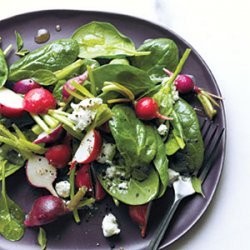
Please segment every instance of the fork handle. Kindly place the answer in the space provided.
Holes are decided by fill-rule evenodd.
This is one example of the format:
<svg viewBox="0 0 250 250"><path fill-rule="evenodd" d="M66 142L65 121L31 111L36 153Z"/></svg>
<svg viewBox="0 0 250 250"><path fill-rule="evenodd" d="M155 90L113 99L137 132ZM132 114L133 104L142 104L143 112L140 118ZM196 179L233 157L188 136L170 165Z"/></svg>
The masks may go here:
<svg viewBox="0 0 250 250"><path fill-rule="evenodd" d="M153 235L152 239L148 247L149 250L157 250L164 236L167 229L174 214L179 205L182 198L178 198L180 199L175 199L175 200L172 205L168 212L163 218L163 219L160 224L157 228Z"/></svg>

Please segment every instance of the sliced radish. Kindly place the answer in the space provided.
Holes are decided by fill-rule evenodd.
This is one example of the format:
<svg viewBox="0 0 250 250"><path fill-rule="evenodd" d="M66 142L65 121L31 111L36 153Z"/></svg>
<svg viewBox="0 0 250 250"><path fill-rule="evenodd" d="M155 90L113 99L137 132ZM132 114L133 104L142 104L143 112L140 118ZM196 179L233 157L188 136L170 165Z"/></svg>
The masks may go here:
<svg viewBox="0 0 250 250"><path fill-rule="evenodd" d="M129 214L131 218L134 222L138 224L141 230L141 237L144 238L146 234L146 231L149 214L151 207L151 203L146 203L148 204L138 205L130 205L129 208Z"/></svg>
<svg viewBox="0 0 250 250"><path fill-rule="evenodd" d="M60 138L63 132L64 131L62 126L60 124L59 126L52 130L49 134L45 132L43 132L32 142L36 144L45 143L50 143L54 142Z"/></svg>
<svg viewBox="0 0 250 250"><path fill-rule="evenodd" d="M81 142L80 145L77 150L74 157L73 162L82 163L89 163L93 161L97 158L100 153L102 144L102 139L100 134L99 131L95 130L90 130L85 136Z"/></svg>
<svg viewBox="0 0 250 250"><path fill-rule="evenodd" d="M56 178L57 176L57 172L56 168L49 164L48 160L45 157L34 155L28 161L26 165L26 174L27 178L31 185L36 186L34 187L46 188L52 195L57 196L58 196L52 184Z"/></svg>
<svg viewBox="0 0 250 250"><path fill-rule="evenodd" d="M62 168L66 166L69 162L71 159L71 148L69 145L63 144L57 144L59 145L55 145L49 148L45 154L45 156L49 163L50 164L57 168Z"/></svg>
<svg viewBox="0 0 250 250"><path fill-rule="evenodd" d="M91 178L90 165L88 164L84 164L86 165L82 165L76 173L75 179L75 183L76 187L80 188L84 186L90 191L94 190L93 189L93 186Z"/></svg>
<svg viewBox="0 0 250 250"><path fill-rule="evenodd" d="M13 91L3 87L3 88L0 89L0 114L10 118L14 117L18 117L22 115L24 111L24 105L23 98L19 95L14 92Z"/></svg>
<svg viewBox="0 0 250 250"><path fill-rule="evenodd" d="M106 193L98 179L96 177L95 188L95 197L96 201L100 201L103 200L106 195Z"/></svg>

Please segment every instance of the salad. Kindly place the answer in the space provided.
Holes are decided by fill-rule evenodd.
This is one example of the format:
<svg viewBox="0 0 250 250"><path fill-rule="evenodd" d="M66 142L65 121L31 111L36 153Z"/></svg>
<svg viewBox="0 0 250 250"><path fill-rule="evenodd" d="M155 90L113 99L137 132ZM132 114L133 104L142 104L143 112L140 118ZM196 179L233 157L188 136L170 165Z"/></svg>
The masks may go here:
<svg viewBox="0 0 250 250"><path fill-rule="evenodd" d="M175 178L180 175L194 176L193 188L198 192L202 192L199 181L195 176L203 163L204 147L196 111L185 99L186 94L192 94L198 98L206 115L211 119L216 115L219 97L207 92L196 85L194 76L180 73L191 51L188 47L181 56L174 41L167 38L147 39L136 49L132 40L117 30L112 24L103 22L92 22L79 27L70 37L50 42L33 51L26 50L21 35L16 31L17 48L16 53L20 58L12 64L8 66L7 59L11 46L4 50L0 49L0 174L1 185L0 206L0 234L5 238L12 241L20 240L25 233L25 227L39 227L38 242L44 250L46 246L46 233L42 226L52 222L71 212L76 223L82 221L78 210L102 201L106 196L110 196L118 207L120 202L127 205L130 218L140 227L142 238L146 235L147 223L153 201L162 198ZM8 197L5 182L21 168L25 168L27 178L23 180L40 189L47 189L49 193L36 199L26 215L21 207ZM104 236L110 237L121 232L114 214L106 214L102 224Z"/></svg>

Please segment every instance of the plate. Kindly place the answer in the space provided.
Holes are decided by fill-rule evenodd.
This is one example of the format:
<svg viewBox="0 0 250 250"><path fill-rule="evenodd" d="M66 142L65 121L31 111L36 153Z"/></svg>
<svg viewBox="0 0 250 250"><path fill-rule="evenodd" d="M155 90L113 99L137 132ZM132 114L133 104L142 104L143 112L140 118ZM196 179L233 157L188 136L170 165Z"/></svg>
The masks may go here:
<svg viewBox="0 0 250 250"><path fill-rule="evenodd" d="M50 41L61 38L70 37L74 30L80 26L91 21L102 21L109 22L116 26L121 32L125 34L133 40L137 46L146 39L150 38L167 37L174 40L177 44L181 53L188 47L192 48L192 52L183 70L183 71L195 75L200 86L213 93L220 94L218 86L211 72L206 64L192 46L174 32L144 20L135 18L130 16L99 12L67 10L51 10L35 12L16 16L0 22L0 33L3 49L10 43L15 44L15 39L14 30L18 31L22 36L24 40L24 47L32 50L40 46L34 42L34 37L38 29L45 28L49 30L51 35ZM111 200L107 198L102 203L97 205L97 209L90 213L87 211L82 211L81 215L83 219L80 225L76 225L71 215L66 216L55 222L44 227L47 233L48 239L48 249L72 250L77 249L118 249L135 250L146 249L154 231L161 220L162 216L169 207L173 196L170 190L165 197L155 202L149 221L148 232L145 239L141 239L138 227L129 218L127 210L125 206L121 206L119 209L114 206ZM182 203L174 217L162 243L161 249L169 245L178 239L194 225L204 212L208 206L212 198L218 184L223 166L225 150L225 136L219 149L219 153L212 170L204 184L205 199L198 195L186 200ZM41 195L44 191L33 188L25 181L25 174L23 169L16 174L7 179L7 189L10 196L23 208L25 212L28 212L34 200ZM36 242L37 236L37 229L27 229L23 239L15 243L9 242L0 237L0 248L6 250L14 250L21 249L30 250L39 248ZM116 216L120 224L121 232L119 236L108 239L104 238L101 227L101 222L103 217L108 211L112 211ZM223 104L215 120L221 127L225 127L225 114ZM17 58L13 51L9 56L9 62L14 62ZM60 33L55 29L58 24L62 27Z"/></svg>

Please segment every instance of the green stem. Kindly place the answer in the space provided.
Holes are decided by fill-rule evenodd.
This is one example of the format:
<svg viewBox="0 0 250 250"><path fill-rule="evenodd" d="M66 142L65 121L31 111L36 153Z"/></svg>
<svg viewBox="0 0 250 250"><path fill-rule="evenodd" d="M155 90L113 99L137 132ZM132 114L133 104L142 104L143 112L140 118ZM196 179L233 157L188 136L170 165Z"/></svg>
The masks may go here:
<svg viewBox="0 0 250 250"><path fill-rule="evenodd" d="M11 43L9 46L8 44L8 46L3 52L3 53L6 57L11 50L13 46Z"/></svg>
<svg viewBox="0 0 250 250"><path fill-rule="evenodd" d="M74 165L73 169L70 170L70 178L69 176L70 184L70 199L72 200L75 194L75 175L76 169ZM77 209L74 209L73 211L73 215L76 223L79 223L80 221L80 219L79 214Z"/></svg>
<svg viewBox="0 0 250 250"><path fill-rule="evenodd" d="M81 141L83 138L83 133L82 135L81 131L79 131L75 130L68 126L64 124L61 126L71 135Z"/></svg>
<svg viewBox="0 0 250 250"><path fill-rule="evenodd" d="M87 68L89 79L91 84L90 89L91 89L91 93L95 96L97 95L96 88L95 79L94 81L93 71L91 67L91 66L88 65Z"/></svg>
<svg viewBox="0 0 250 250"><path fill-rule="evenodd" d="M38 135L42 133L43 131L43 129L37 124L35 124L31 129L34 134Z"/></svg>
<svg viewBox="0 0 250 250"><path fill-rule="evenodd" d="M88 91L88 89L81 85L76 83L76 82L73 81L69 84L72 86L82 94L87 97L90 98L94 98L95 96Z"/></svg>
<svg viewBox="0 0 250 250"><path fill-rule="evenodd" d="M133 102L135 98L135 97L132 91L131 90L116 82L112 82L106 81L104 83L104 87L102 89L103 92L106 92L115 91L127 97Z"/></svg>
<svg viewBox="0 0 250 250"><path fill-rule="evenodd" d="M4 161L0 164L2 164L2 174L1 172L2 176L2 191L1 189L2 199L5 206L5 209L9 215L8 201L7 203L6 190L5 175L5 166L7 162L8 161Z"/></svg>
<svg viewBox="0 0 250 250"><path fill-rule="evenodd" d="M42 117L44 121L49 127L53 129L57 127L59 123L59 122L49 115L47 114L43 115L42 116Z"/></svg>
<svg viewBox="0 0 250 250"><path fill-rule="evenodd" d="M124 103L127 102L125 103L131 102L131 100L126 98L118 98L116 99L111 99L106 102L109 104L120 103Z"/></svg>
<svg viewBox="0 0 250 250"><path fill-rule="evenodd" d="M204 95L200 93L200 94L197 95L197 96L203 107L205 112L210 119L212 120L214 116L215 116L217 112L213 107L209 99Z"/></svg>
<svg viewBox="0 0 250 250"><path fill-rule="evenodd" d="M46 123L37 115L35 115L31 114L31 116L35 121L44 131L48 133L50 130Z"/></svg>
<svg viewBox="0 0 250 250"><path fill-rule="evenodd" d="M14 134L11 133L4 125L0 124L0 132L7 137L15 141L17 139Z"/></svg>
<svg viewBox="0 0 250 250"><path fill-rule="evenodd" d="M18 138L26 140L26 138L24 134L22 132L16 125L17 124L12 124L12 126L14 129L18 137Z"/></svg>
<svg viewBox="0 0 250 250"><path fill-rule="evenodd" d="M72 89L66 88L66 90L71 96L76 98L77 99L81 100L85 99L85 97L79 94L74 91L70 90Z"/></svg>
<svg viewBox="0 0 250 250"><path fill-rule="evenodd" d="M77 207L79 209L83 207L92 205L95 201L95 199L93 198L88 198L90 199L86 199L82 201L80 201Z"/></svg>
<svg viewBox="0 0 250 250"><path fill-rule="evenodd" d="M21 144L22 144L35 153L42 154L44 154L46 151L46 149L38 145L26 140L20 139L19 140Z"/></svg>
<svg viewBox="0 0 250 250"><path fill-rule="evenodd" d="M79 189L77 193L76 193L67 205L67 208L70 210L68 211L73 211L77 209L80 202L85 195L88 189L84 186L80 188Z"/></svg>
<svg viewBox="0 0 250 250"><path fill-rule="evenodd" d="M75 128L74 122L73 124L69 119L64 116L58 114L52 110L49 110L48 113L53 117L62 123L65 124L74 130Z"/></svg>
<svg viewBox="0 0 250 250"><path fill-rule="evenodd" d="M61 70L54 72L55 75L58 80L62 80L65 79L71 74L78 68L79 68L84 64L84 60L78 59L80 60L78 60L71 64L67 66Z"/></svg>

